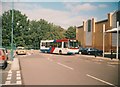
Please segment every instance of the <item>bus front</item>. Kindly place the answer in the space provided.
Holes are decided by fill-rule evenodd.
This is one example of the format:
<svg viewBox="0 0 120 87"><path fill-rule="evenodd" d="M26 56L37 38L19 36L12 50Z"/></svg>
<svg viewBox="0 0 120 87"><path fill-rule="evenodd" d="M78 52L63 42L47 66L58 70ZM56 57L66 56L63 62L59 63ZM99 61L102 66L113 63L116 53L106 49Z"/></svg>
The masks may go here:
<svg viewBox="0 0 120 87"><path fill-rule="evenodd" d="M69 40L68 43L68 54L78 54L79 52L79 48L78 41L76 40Z"/></svg>

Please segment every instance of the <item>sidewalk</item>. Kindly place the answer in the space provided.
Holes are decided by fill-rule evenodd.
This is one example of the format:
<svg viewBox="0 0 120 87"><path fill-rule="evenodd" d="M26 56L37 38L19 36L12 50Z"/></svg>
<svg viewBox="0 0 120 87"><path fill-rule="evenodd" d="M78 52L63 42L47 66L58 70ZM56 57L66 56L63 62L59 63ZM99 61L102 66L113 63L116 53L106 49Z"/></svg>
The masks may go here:
<svg viewBox="0 0 120 87"><path fill-rule="evenodd" d="M111 64L120 64L120 60L118 59L113 58L113 59L107 57L97 56L96 57L93 55L81 55L87 57L88 57L99 60L102 61L100 60L105 60L109 62Z"/></svg>

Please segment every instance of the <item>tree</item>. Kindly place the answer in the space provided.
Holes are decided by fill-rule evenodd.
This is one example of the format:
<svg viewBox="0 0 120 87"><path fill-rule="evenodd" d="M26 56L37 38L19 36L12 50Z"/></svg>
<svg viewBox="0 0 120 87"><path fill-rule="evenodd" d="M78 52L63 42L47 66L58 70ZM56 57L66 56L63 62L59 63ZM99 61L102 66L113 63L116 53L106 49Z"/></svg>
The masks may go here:
<svg viewBox="0 0 120 87"><path fill-rule="evenodd" d="M13 41L16 46L22 46L26 47L31 48L39 49L40 45L40 40L46 40L57 39L61 39L65 38L64 34L65 30L59 26L54 25L53 23L49 23L49 22L43 19L37 20L39 21L34 20L30 21L29 20L26 15L21 13L20 11L16 10L14 10L14 34L13 38L14 36L14 41ZM11 40L11 29L12 31L11 27L12 23L11 24L12 14L12 10L11 10L4 12L2 15L2 25L3 31L2 29L3 33L2 35L3 37L3 42L2 42L5 47L10 46Z"/></svg>
<svg viewBox="0 0 120 87"><path fill-rule="evenodd" d="M75 39L76 37L76 27L74 26L75 27L71 26L70 26L64 34L66 38L71 39Z"/></svg>
<svg viewBox="0 0 120 87"><path fill-rule="evenodd" d="M64 38L63 31L65 30L63 29L59 26L54 25L53 23L49 23L43 19L38 20L40 21L34 21L36 20L31 21L29 25L30 30L29 31L29 35L33 36L30 38L29 37L29 41L31 39L32 42L33 40L32 47L33 48L39 48L40 46L40 40L47 40L56 39L60 39Z"/></svg>
<svg viewBox="0 0 120 87"><path fill-rule="evenodd" d="M13 10L14 12L14 21L13 25L14 29L13 27L14 30L13 35L14 33L13 43L17 45L17 46L22 45L20 46L25 46L26 42L25 39L27 34L28 28L27 26L29 25L29 20L28 20L26 15L25 14L23 15L20 11L16 10ZM12 16L12 10L7 10L9 11L4 12L2 15L2 33L3 41L2 42L3 46L8 47L6 46L10 46L11 40L11 28L12 22L11 24Z"/></svg>

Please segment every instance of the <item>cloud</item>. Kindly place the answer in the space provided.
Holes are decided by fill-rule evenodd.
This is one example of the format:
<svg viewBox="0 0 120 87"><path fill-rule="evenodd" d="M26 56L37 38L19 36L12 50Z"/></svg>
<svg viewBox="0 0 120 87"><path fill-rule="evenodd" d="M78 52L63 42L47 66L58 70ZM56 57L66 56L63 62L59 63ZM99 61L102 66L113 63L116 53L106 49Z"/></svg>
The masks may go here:
<svg viewBox="0 0 120 87"><path fill-rule="evenodd" d="M44 19L48 21L49 22L53 23L62 27L66 29L70 26L77 26L82 25L80 24L84 21L82 20L86 20L89 16L86 15L82 16L81 15L77 16L73 16L71 12L70 11L58 10L48 8L44 8L40 7L40 8L32 10L22 9L19 8L19 9L22 13L27 15L29 19L34 20Z"/></svg>
<svg viewBox="0 0 120 87"><path fill-rule="evenodd" d="M99 6L98 4L98 7L103 8L109 7L108 6L104 4L100 4Z"/></svg>
<svg viewBox="0 0 120 87"><path fill-rule="evenodd" d="M78 14L79 12L84 11L82 12L89 11L94 11L99 9L100 8L104 8L109 7L105 4L102 4L96 5L89 3L78 3L74 2L74 3L67 2L62 3L64 4L66 8L74 13Z"/></svg>
<svg viewBox="0 0 120 87"><path fill-rule="evenodd" d="M79 3L72 3L68 2L67 4L67 2L65 3L64 4L67 9L73 11L71 12L79 13L81 11L85 11L96 10L98 8L96 6L92 5L89 3L79 4L81 3L77 4Z"/></svg>
<svg viewBox="0 0 120 87"><path fill-rule="evenodd" d="M73 15L76 14L74 13L79 14L76 12L84 11L95 10L101 7L105 7L105 5L102 5L96 6L89 3L79 3L79 4L76 2L72 3L74 2L70 2L68 3L66 2L64 3L65 7L69 10L58 10L51 8L47 8L43 7L39 4L35 3L22 3L18 2L20 3L14 3L14 7L17 11L18 10L22 12L22 14L26 14L30 20L35 20L44 19L49 22L53 23L62 27L66 29L70 26L78 26L82 24L83 20L88 20L86 19L93 18L88 15L89 14L81 15L80 14L78 15ZM11 7L11 3L4 3L4 10L10 9Z"/></svg>

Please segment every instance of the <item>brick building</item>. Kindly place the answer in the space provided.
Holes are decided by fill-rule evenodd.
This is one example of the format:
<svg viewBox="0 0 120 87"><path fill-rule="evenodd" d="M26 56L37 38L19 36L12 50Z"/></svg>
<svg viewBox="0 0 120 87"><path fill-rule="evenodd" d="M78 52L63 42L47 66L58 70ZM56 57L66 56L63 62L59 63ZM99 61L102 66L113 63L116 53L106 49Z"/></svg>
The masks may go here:
<svg viewBox="0 0 120 87"><path fill-rule="evenodd" d="M102 51L103 47L103 24L105 24L105 31L113 28L116 27L117 24L116 23L118 20L120 23L120 11L117 11L113 13L109 13L107 19L99 21L97 21L93 18L86 21L83 21L83 24L80 26L76 28L76 38L81 44L81 46L86 47L91 47L99 49L101 49ZM111 49L115 50L116 48L116 33L105 33L105 51L110 51ZM120 45L120 40L119 41L119 47ZM120 35L119 34L119 39L120 39Z"/></svg>

